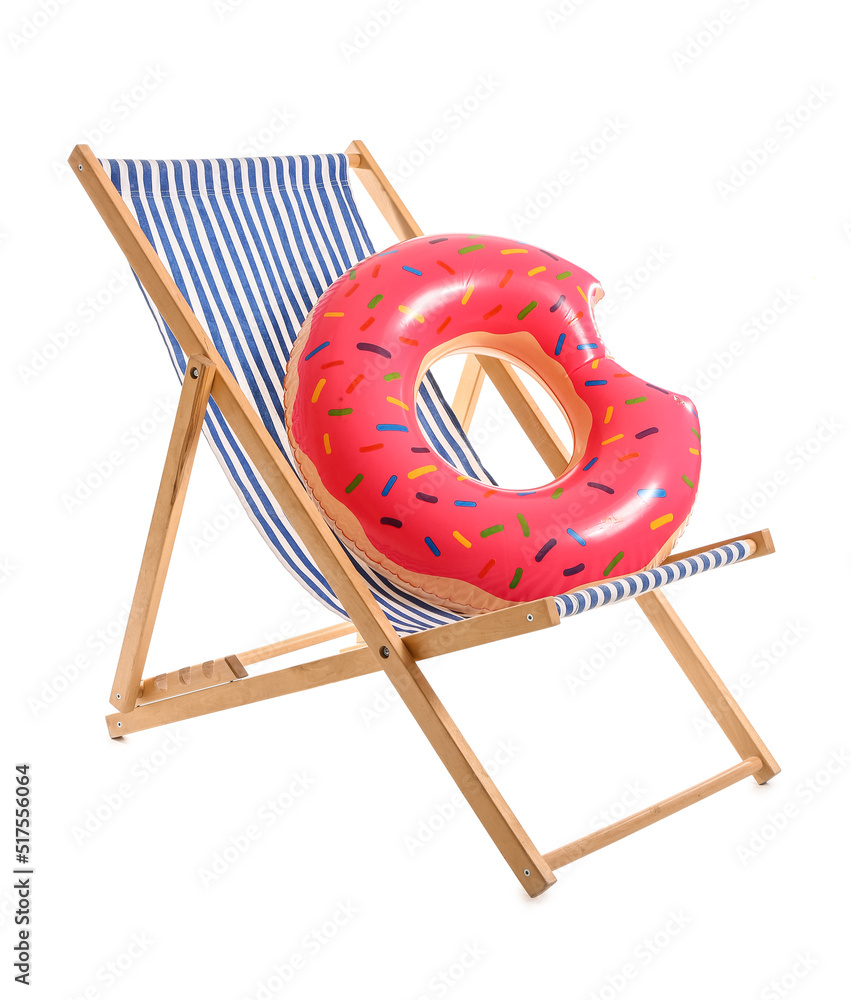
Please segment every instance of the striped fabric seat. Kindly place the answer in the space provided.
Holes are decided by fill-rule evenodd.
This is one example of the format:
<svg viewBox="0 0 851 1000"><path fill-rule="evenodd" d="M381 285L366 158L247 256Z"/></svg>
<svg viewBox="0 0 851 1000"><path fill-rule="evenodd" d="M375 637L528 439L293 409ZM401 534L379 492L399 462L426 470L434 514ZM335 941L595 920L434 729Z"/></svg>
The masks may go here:
<svg viewBox="0 0 851 1000"><path fill-rule="evenodd" d="M105 160L101 163L269 431L292 466L283 410L283 380L293 343L309 310L332 281L374 250L350 191L345 154L205 160ZM203 432L247 512L279 560L314 598L341 616L348 617L213 401L209 403ZM493 483L429 372L421 383L416 416L436 452L470 476ZM557 598L560 615L572 615L744 557L729 546L697 561L693 559ZM406 593L349 555L398 633L408 634L457 620L459 616ZM179 377L183 376L187 356L143 289Z"/></svg>

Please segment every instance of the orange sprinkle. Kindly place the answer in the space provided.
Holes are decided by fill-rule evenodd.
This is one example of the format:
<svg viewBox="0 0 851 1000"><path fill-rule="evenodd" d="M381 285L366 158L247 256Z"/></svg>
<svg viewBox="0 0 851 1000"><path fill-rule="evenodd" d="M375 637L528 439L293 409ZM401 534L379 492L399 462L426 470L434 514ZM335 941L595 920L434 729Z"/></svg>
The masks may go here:
<svg viewBox="0 0 851 1000"><path fill-rule="evenodd" d="M326 383L326 379L323 378L318 381L311 398L311 402L314 403L317 401L322 390Z"/></svg>
<svg viewBox="0 0 851 1000"><path fill-rule="evenodd" d="M323 370L329 368L337 366L344 364L344 362L342 359L323 364L321 367Z"/></svg>
<svg viewBox="0 0 851 1000"><path fill-rule="evenodd" d="M324 313L324 318L333 317L343 317L345 314L342 312L328 312Z"/></svg>
<svg viewBox="0 0 851 1000"><path fill-rule="evenodd" d="M374 278L378 276L381 264L378 264L374 266L372 273L372 277Z"/></svg>
<svg viewBox="0 0 851 1000"><path fill-rule="evenodd" d="M369 452L378 450L384 447L383 443L379 443L371 445L360 447L359 450L361 452Z"/></svg>
<svg viewBox="0 0 851 1000"><path fill-rule="evenodd" d="M619 378L630 377L634 377L629 373L615 373L614 377Z"/></svg>
<svg viewBox="0 0 851 1000"><path fill-rule="evenodd" d="M654 530L667 523L671 522L673 519L673 513L669 513L651 522L650 525L651 530Z"/></svg>
<svg viewBox="0 0 851 1000"><path fill-rule="evenodd" d="M618 461L623 461L639 457L639 453L635 452L627 454L618 457Z"/></svg>
<svg viewBox="0 0 851 1000"><path fill-rule="evenodd" d="M363 380L364 376L363 374L359 374L353 380L350 384L345 391L348 394L352 393L359 383Z"/></svg>
<svg viewBox="0 0 851 1000"><path fill-rule="evenodd" d="M493 559L489 560L478 574L478 576L481 580L494 566L496 561Z"/></svg>
<svg viewBox="0 0 851 1000"><path fill-rule="evenodd" d="M326 454L331 454L331 449L329 435L328 433L324 433L323 439L324 447Z"/></svg>
<svg viewBox="0 0 851 1000"><path fill-rule="evenodd" d="M360 327L360 331L365 331L374 321L374 317L369 317Z"/></svg>
<svg viewBox="0 0 851 1000"><path fill-rule="evenodd" d="M487 498L493 495L498 491L494 489L489 489L484 492L483 497Z"/></svg>
<svg viewBox="0 0 851 1000"><path fill-rule="evenodd" d="M410 471L407 475L409 479L414 479L428 473L436 471L436 466L432 465L428 465Z"/></svg>
<svg viewBox="0 0 851 1000"><path fill-rule="evenodd" d="M504 288L511 279L513 275L513 270L508 269L505 274L499 283L499 288Z"/></svg>
<svg viewBox="0 0 851 1000"><path fill-rule="evenodd" d="M502 309L502 304L496 306L487 312L483 315L483 319L488 319L495 315Z"/></svg>
<svg viewBox="0 0 851 1000"><path fill-rule="evenodd" d="M443 268L449 273L454 276L455 271L451 266L446 263L442 261L438 260L437 264Z"/></svg>
<svg viewBox="0 0 851 1000"><path fill-rule="evenodd" d="M400 336L398 339L402 343L411 346L418 346L418 340L411 339Z"/></svg>
<svg viewBox="0 0 851 1000"><path fill-rule="evenodd" d="M344 295L344 297L349 297L359 287L359 283L355 282L348 290Z"/></svg>
<svg viewBox="0 0 851 1000"><path fill-rule="evenodd" d="M439 334L447 327L451 320L451 317L446 317L438 327L436 332Z"/></svg>

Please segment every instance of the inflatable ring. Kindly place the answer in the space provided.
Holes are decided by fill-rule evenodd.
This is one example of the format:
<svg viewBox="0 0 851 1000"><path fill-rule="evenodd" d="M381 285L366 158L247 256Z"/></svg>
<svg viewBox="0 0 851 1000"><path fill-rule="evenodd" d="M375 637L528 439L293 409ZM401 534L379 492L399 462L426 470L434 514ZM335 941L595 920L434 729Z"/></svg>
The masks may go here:
<svg viewBox="0 0 851 1000"><path fill-rule="evenodd" d="M585 271L549 252L508 239L452 234L411 239L366 259L332 283L310 312L295 344L286 375L284 400L288 435L300 475L331 525L357 558L397 580L402 589L466 615L496 610L517 602L552 596L656 565L668 555L689 518L699 481L700 455L698 418L690 400L626 372L607 353L593 319L593 304L603 296L599 283ZM564 412L575 436L571 461L563 473L547 485L522 490L502 488L461 474L423 433L416 416L417 389L428 367L449 354L470 352L509 360L539 380Z"/></svg>

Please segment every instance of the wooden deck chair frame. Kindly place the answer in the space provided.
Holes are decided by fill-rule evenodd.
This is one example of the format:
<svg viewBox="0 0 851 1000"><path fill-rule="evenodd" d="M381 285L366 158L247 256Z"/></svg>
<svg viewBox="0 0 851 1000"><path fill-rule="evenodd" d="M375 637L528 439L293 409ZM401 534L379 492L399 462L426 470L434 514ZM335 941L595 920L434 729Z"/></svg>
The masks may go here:
<svg viewBox="0 0 851 1000"><path fill-rule="evenodd" d="M762 784L780 771L777 764L666 598L656 589L636 597L637 602L738 753L739 762L711 778L628 817L546 853L541 853L518 821L422 673L419 660L560 624L556 602L549 597L400 638L377 604L239 386L90 148L79 144L68 161L142 283L189 358L110 699L117 712L106 717L112 738L381 670L385 672L526 892L536 897L556 881L553 871L751 775ZM143 671L207 404L213 398L352 620L295 638L144 679ZM493 358L468 356L452 407L467 430L485 377L490 378L554 476L562 473L570 456L509 364ZM356 139L346 150L350 165L400 241L423 234L364 144ZM245 666L358 631L362 644L330 656L250 677ZM752 558L774 552L770 534L763 530L723 542L744 541ZM670 561L710 550L712 545L671 556Z"/></svg>

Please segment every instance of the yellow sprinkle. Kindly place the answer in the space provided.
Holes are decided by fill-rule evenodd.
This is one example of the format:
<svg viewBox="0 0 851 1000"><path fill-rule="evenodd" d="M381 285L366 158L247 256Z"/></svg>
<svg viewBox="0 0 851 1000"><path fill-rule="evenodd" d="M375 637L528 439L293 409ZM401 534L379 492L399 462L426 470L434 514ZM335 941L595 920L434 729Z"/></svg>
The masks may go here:
<svg viewBox="0 0 851 1000"><path fill-rule="evenodd" d="M594 359L591 364L592 369L596 370L599 364L599 359Z"/></svg>
<svg viewBox="0 0 851 1000"><path fill-rule="evenodd" d="M326 454L331 454L331 449L329 436L328 432L323 435L324 446Z"/></svg>
<svg viewBox="0 0 851 1000"><path fill-rule="evenodd" d="M542 266L528 270L528 276L533 276L539 273L546 271L546 267Z"/></svg>
<svg viewBox="0 0 851 1000"><path fill-rule="evenodd" d="M474 284L470 284L467 288L461 302L462 305L465 305L471 297L474 288Z"/></svg>
<svg viewBox="0 0 851 1000"><path fill-rule="evenodd" d="M608 406L606 414L604 421L605 424L609 423L613 414L613 406Z"/></svg>
<svg viewBox="0 0 851 1000"><path fill-rule="evenodd" d="M386 397L387 401L402 408L407 411L409 409L408 405L400 400L393 397Z"/></svg>
<svg viewBox="0 0 851 1000"><path fill-rule="evenodd" d="M466 538L457 531L453 531L453 537L457 540L464 546L470 549L471 543Z"/></svg>
<svg viewBox="0 0 851 1000"><path fill-rule="evenodd" d="M584 292L581 287L577 285L577 289L582 297L586 302L587 304L588 300Z"/></svg>
<svg viewBox="0 0 851 1000"><path fill-rule="evenodd" d="M405 314L413 314L414 318L420 323L424 323L424 316L420 314L415 313L408 307L404 305L399 305L398 307L399 311Z"/></svg>
<svg viewBox="0 0 851 1000"><path fill-rule="evenodd" d="M673 521L673 514L669 513L651 522L650 525L651 530L654 530L667 523Z"/></svg>
<svg viewBox="0 0 851 1000"><path fill-rule="evenodd" d="M505 249L501 250L502 255L503 254L525 253L529 252L525 249L516 248L518 249Z"/></svg>
<svg viewBox="0 0 851 1000"><path fill-rule="evenodd" d="M409 479L414 479L425 474L436 471L436 467L432 465L421 467L407 473Z"/></svg>
<svg viewBox="0 0 851 1000"><path fill-rule="evenodd" d="M460 475L456 477L458 482L459 481L464 481L468 479L468 477L463 475Z"/></svg>
<svg viewBox="0 0 851 1000"><path fill-rule="evenodd" d="M699 455L699 449L689 448L690 453L694 454L695 455Z"/></svg>
<svg viewBox="0 0 851 1000"><path fill-rule="evenodd" d="M326 312L323 317L344 317L344 312Z"/></svg>
<svg viewBox="0 0 851 1000"><path fill-rule="evenodd" d="M618 434L602 442L603 446L613 442L623 438L624 434Z"/></svg>
<svg viewBox="0 0 851 1000"><path fill-rule="evenodd" d="M326 379L323 378L319 380L315 388L311 398L311 402L316 403L323 388L326 383Z"/></svg>

